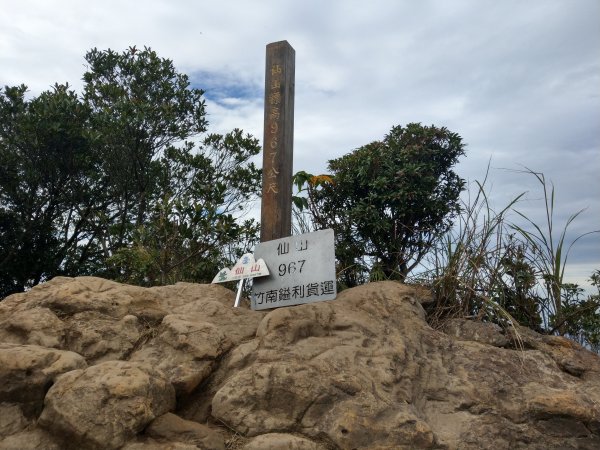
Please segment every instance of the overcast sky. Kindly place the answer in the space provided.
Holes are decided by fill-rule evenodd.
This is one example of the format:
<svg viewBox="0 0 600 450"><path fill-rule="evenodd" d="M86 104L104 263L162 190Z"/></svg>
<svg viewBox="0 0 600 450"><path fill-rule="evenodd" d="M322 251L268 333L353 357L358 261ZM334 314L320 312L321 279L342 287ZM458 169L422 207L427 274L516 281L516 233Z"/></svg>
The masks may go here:
<svg viewBox="0 0 600 450"><path fill-rule="evenodd" d="M560 230L571 213L588 208L572 225L569 237L600 228L600 0L333 0L198 1L156 0L134 1L0 0L0 86L25 83L34 96L58 82L67 82L81 91L85 52L92 48L124 50L130 46L149 46L162 57L172 59L179 71L189 74L194 86L205 90L211 131L222 132L238 127L262 139L265 45L286 39L296 50L296 74L294 171L326 172L328 160L339 157L362 145L381 138L395 125L413 122L446 127L462 136L468 152L455 170L470 182L481 180L491 159L492 202L498 210L521 192L529 192L518 208L541 223L542 192L534 177L517 173L524 166L543 173L556 187L555 227ZM580 239L570 255L569 280L583 284L594 269L600 269L600 234Z"/></svg>

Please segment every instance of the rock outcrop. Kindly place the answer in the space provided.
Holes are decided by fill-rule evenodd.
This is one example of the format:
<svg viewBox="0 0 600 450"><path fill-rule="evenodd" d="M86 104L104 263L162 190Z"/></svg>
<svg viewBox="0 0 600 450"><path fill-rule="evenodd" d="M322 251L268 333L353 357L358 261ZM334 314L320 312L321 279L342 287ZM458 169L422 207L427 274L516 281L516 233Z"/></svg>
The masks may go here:
<svg viewBox="0 0 600 450"><path fill-rule="evenodd" d="M522 327L505 332L495 325L464 320L449 321L440 331L428 327L422 305L430 295L424 289L391 282L374 283L342 292L336 300L259 312L233 307L234 293L220 286L184 283L151 289L122 285L96 277L59 278L0 302L0 449L241 449L252 450L287 449L600 449L600 358L565 338L540 335Z"/></svg>

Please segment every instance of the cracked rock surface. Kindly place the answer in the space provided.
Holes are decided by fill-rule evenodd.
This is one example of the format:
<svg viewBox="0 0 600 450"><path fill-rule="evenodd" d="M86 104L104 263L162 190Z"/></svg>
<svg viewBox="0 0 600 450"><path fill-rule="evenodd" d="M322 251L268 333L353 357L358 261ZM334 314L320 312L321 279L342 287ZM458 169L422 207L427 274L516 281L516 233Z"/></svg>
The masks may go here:
<svg viewBox="0 0 600 450"><path fill-rule="evenodd" d="M129 286L93 277L59 278L0 302L0 449L244 449L248 450L289 449L600 449L600 358L565 338L540 335L522 327L507 333L491 324L462 320L449 321L441 332L432 329L426 322L422 305L431 299L426 289L389 282L372 283L342 292L336 300L265 311L233 308L235 294L221 286L186 283L154 288Z"/></svg>

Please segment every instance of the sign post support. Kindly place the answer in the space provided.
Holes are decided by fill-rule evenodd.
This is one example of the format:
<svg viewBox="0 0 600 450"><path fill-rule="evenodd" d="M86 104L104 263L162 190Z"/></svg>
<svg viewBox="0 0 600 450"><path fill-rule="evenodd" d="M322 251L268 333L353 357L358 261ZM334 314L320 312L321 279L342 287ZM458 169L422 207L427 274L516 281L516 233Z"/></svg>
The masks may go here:
<svg viewBox="0 0 600 450"><path fill-rule="evenodd" d="M241 279L240 279L238 283L238 287L234 304L234 307L239 307L241 298L241 294L243 287L245 279L243 278Z"/></svg>
<svg viewBox="0 0 600 450"><path fill-rule="evenodd" d="M263 159L263 176L261 214L261 242L287 237L291 235L292 188L293 164L293 131L294 109L295 71L295 51L286 40L267 44L266 51L265 97L264 120Z"/></svg>

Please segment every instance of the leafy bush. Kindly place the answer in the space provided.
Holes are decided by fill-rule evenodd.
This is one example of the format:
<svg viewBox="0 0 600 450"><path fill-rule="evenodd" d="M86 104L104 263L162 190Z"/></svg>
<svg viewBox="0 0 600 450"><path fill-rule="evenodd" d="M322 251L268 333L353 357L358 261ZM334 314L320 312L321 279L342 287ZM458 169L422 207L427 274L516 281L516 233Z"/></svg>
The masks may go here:
<svg viewBox="0 0 600 450"><path fill-rule="evenodd" d="M576 285L569 285L563 286L564 289L562 310L563 314L563 323L552 323L554 328L563 329L565 334L583 345L589 345L593 351L600 353L600 270L596 270L591 276L592 285L597 288L598 292L587 297L583 296L583 290Z"/></svg>
<svg viewBox="0 0 600 450"><path fill-rule="evenodd" d="M249 159L260 151L257 140L237 130L223 135L205 134L207 127L203 91L191 87L187 76L178 72L170 60L161 58L148 47L140 50L133 47L122 52L91 50L85 57L88 64L82 96L61 84L31 100L26 99L26 86L6 87L0 91L0 297L23 290L54 276L92 274L143 284L158 284L180 280L205 281L211 280L213 267L221 263L223 255L234 255L246 249L244 242L255 240L257 223L238 220L247 204L257 197L261 173Z"/></svg>
<svg viewBox="0 0 600 450"><path fill-rule="evenodd" d="M465 182L451 169L465 152L461 136L446 129L412 123L404 127L395 125L383 140L367 144L340 158L329 161L331 181L307 187L308 195L306 205L296 204L307 207L315 228L333 228L336 236L336 257L339 264L340 281L344 287L354 286L370 279L379 278L403 280L425 255L436 240L452 226L453 219L459 211L458 199ZM303 181L297 174L296 181Z"/></svg>

